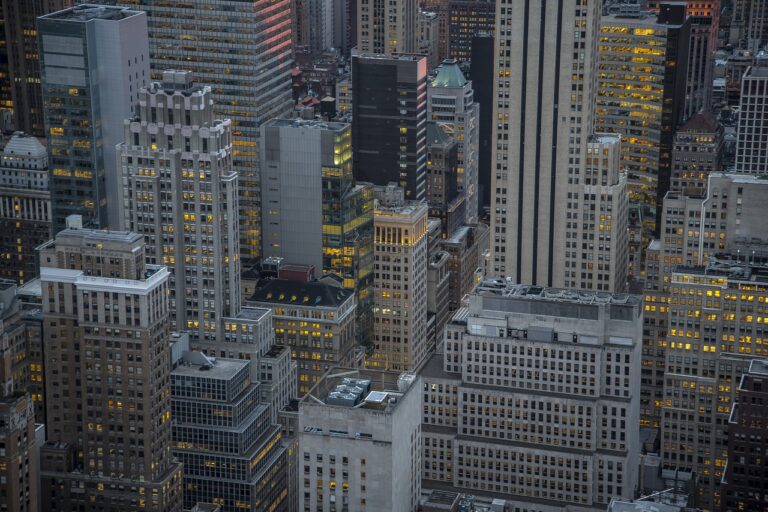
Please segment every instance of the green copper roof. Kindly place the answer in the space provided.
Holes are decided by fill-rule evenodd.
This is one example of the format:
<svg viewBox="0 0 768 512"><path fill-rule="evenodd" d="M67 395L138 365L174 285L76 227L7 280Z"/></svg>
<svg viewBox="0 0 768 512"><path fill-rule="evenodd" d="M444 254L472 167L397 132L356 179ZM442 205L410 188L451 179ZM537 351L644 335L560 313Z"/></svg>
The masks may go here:
<svg viewBox="0 0 768 512"><path fill-rule="evenodd" d="M450 59L445 59L437 69L437 74L432 83L432 87L461 87L465 85L467 81L464 76L456 60Z"/></svg>

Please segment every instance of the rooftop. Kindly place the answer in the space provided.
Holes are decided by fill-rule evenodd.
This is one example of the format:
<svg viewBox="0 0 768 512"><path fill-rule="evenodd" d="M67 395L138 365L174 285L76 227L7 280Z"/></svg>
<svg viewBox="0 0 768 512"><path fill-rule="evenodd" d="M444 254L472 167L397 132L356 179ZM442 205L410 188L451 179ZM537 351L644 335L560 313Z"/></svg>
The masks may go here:
<svg viewBox="0 0 768 512"><path fill-rule="evenodd" d="M437 74L432 83L432 87L463 87L467 82L456 60L454 59L445 59L437 69Z"/></svg>
<svg viewBox="0 0 768 512"><path fill-rule="evenodd" d="M447 145L452 143L454 139L452 139L438 123L434 122L427 122L427 145Z"/></svg>
<svg viewBox="0 0 768 512"><path fill-rule="evenodd" d="M411 388L416 376L412 374L387 371L341 368L337 367L330 370L299 402L306 404L323 404L329 407L339 407L359 409L368 409L385 412L391 412L396 408L399 398L405 395Z"/></svg>
<svg viewBox="0 0 768 512"><path fill-rule="evenodd" d="M325 130L337 132L341 132L350 127L349 123L327 121L316 119L282 119L276 118L267 122L264 126L271 127L286 127L319 130Z"/></svg>
<svg viewBox="0 0 768 512"><path fill-rule="evenodd" d="M46 15L41 17L41 19L81 22L85 22L93 20L110 20L117 21L138 15L143 15L143 11L132 10L128 8L120 7L83 4Z"/></svg>
<svg viewBox="0 0 768 512"><path fill-rule="evenodd" d="M16 156L28 158L36 158L43 159L47 158L46 148L40 142L37 138L22 132L15 132L3 150L3 156L6 157Z"/></svg>
<svg viewBox="0 0 768 512"><path fill-rule="evenodd" d="M172 376L190 376L202 378L221 380L229 380L239 373L243 368L247 368L250 363L250 360L230 359L225 359L208 357L199 352L185 352L180 363L172 372Z"/></svg>
<svg viewBox="0 0 768 512"><path fill-rule="evenodd" d="M259 320L263 319L266 315L270 314L271 310L267 308L264 308L247 306L241 308L239 312L232 318L237 319L255 320Z"/></svg>
<svg viewBox="0 0 768 512"><path fill-rule="evenodd" d="M282 304L300 305L308 307L339 307L353 296L352 291L326 283L315 281L306 283L280 279L273 279L266 282L264 286L256 290L250 301L259 303Z"/></svg>
<svg viewBox="0 0 768 512"><path fill-rule="evenodd" d="M738 253L734 254L724 253L710 256L706 266L679 266L674 270L674 274L686 274L717 277L724 277L731 280L738 281L744 281L764 283L768 283L768 262L764 257L758 258L749 255L745 253L743 256Z"/></svg>
<svg viewBox="0 0 768 512"><path fill-rule="evenodd" d="M748 373L751 374L763 376L768 376L768 359L753 359L750 364Z"/></svg>
<svg viewBox="0 0 768 512"><path fill-rule="evenodd" d="M588 137L588 143L611 144L619 144L621 140L621 136L619 134L609 133L595 133Z"/></svg>
<svg viewBox="0 0 768 512"><path fill-rule="evenodd" d="M628 294L615 294L600 292L555 288L517 284L509 278L488 278L479 283L476 290L477 295L496 295L506 297L524 298L530 300L577 303L584 304L625 304L630 305L641 304L641 297Z"/></svg>
<svg viewBox="0 0 768 512"><path fill-rule="evenodd" d="M692 116L677 132L700 133L713 133L717 131L718 123L714 115L710 112L700 112Z"/></svg>

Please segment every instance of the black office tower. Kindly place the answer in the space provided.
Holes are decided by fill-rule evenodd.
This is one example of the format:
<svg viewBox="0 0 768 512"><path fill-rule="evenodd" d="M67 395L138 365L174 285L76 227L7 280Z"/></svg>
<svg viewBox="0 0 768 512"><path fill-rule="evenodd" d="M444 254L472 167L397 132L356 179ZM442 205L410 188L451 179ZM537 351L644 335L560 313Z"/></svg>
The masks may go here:
<svg viewBox="0 0 768 512"><path fill-rule="evenodd" d="M494 35L489 33L479 33L472 38L470 73L470 78L473 82L474 92L474 100L480 103L478 177L480 192L479 198L480 206L483 212L490 208L491 200L491 168L493 113L494 51Z"/></svg>
<svg viewBox="0 0 768 512"><path fill-rule="evenodd" d="M354 178L382 186L394 181L404 188L408 199L420 200L426 198L426 140L427 98L426 87L427 57L404 55L393 57L381 55L359 54L352 57Z"/></svg>

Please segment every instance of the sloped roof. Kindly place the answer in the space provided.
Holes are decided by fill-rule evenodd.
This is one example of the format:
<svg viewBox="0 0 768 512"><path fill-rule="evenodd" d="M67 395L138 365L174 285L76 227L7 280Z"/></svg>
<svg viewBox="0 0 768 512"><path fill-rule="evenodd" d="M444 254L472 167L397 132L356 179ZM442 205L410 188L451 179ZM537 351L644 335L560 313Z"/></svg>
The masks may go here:
<svg viewBox="0 0 768 512"><path fill-rule="evenodd" d="M437 74L432 83L432 87L463 87L467 82L456 60L452 59L446 59L437 69Z"/></svg>

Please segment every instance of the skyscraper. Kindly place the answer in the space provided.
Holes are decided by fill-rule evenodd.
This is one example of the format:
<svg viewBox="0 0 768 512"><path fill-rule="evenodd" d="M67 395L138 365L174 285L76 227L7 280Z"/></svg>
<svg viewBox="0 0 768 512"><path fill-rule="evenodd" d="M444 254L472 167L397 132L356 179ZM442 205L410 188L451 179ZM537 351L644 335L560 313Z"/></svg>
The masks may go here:
<svg viewBox="0 0 768 512"><path fill-rule="evenodd" d="M389 205L379 201L374 216L374 299L373 314L374 320L373 339L375 351L367 361L369 367L397 371L414 371L422 365L427 356L427 279L428 257L427 219L428 209L424 202L398 202Z"/></svg>
<svg viewBox="0 0 768 512"><path fill-rule="evenodd" d="M0 270L0 278L12 279L21 284L36 277L37 262L36 247L50 239L51 235L51 207L50 202L48 156L45 147L36 139L22 133L16 133L7 144L0 156L0 261L4 262Z"/></svg>
<svg viewBox="0 0 768 512"><path fill-rule="evenodd" d="M356 179L384 186L394 181L406 190L406 200L420 200L426 198L426 124L427 120L426 57L402 55L397 57L368 54L357 54L352 56L353 104L353 129L354 174Z"/></svg>
<svg viewBox="0 0 768 512"><path fill-rule="evenodd" d="M414 53L418 51L418 25L419 5L417 0L360 0L357 7L357 37L356 46L359 52L366 53L392 55L406 53Z"/></svg>
<svg viewBox="0 0 768 512"><path fill-rule="evenodd" d="M748 68L741 81L740 111L737 134L735 171L747 173L764 173L768 167L768 65L756 65Z"/></svg>
<svg viewBox="0 0 768 512"><path fill-rule="evenodd" d="M152 510L174 512L180 509L182 468L171 455L170 348L169 274L166 268L146 264L143 236L133 233L70 228L62 231L41 250L42 303L46 335L45 362L47 436L47 442L41 449L41 480L44 511L94 510L117 511Z"/></svg>
<svg viewBox="0 0 768 512"><path fill-rule="evenodd" d="M457 189L465 195L465 223L474 225L478 220L478 208L479 122L479 104L474 101L472 81L467 81L455 60L446 60L438 67L436 76L427 88L427 102L428 120L437 123L458 143L457 166Z"/></svg>
<svg viewBox="0 0 768 512"><path fill-rule="evenodd" d="M36 137L45 136L45 131L40 79L40 64L39 41L37 35L36 18L63 9L70 3L66 0L36 0L22 2L4 1L0 6L0 79L0 128L8 128L3 126L4 112L9 113L12 117L13 130L26 132Z"/></svg>
<svg viewBox="0 0 768 512"><path fill-rule="evenodd" d="M556 2L517 2L510 4L498 3L496 16L494 100L494 129L492 158L491 253L490 274L510 277L517 283L562 286L565 253L582 242L567 238L565 226L567 216L579 215L579 203L565 199L567 191L581 183L580 174L591 124L592 78L594 74L594 39L599 13L597 2L584 3L579 0L560 0Z"/></svg>
<svg viewBox="0 0 768 512"><path fill-rule="evenodd" d="M240 246L242 257L247 260L259 258L261 254L260 188L258 143L260 125L270 119L284 115L292 109L290 72L292 47L291 30L291 0L193 0L181 3L176 0L100 0L104 3L127 5L148 12L149 42L153 77L160 80L162 71L172 69L191 71L199 84L210 85L217 118L232 120L232 168L238 175L239 194Z"/></svg>
<svg viewBox="0 0 768 512"><path fill-rule="evenodd" d="M495 24L496 6L494 1L484 0L449 0L448 4L449 16L448 34L449 38L448 58L464 63L470 61L472 42L474 36L481 32L493 33Z"/></svg>
<svg viewBox="0 0 768 512"><path fill-rule="evenodd" d="M475 101L480 104L479 117L478 166L478 202L483 216L490 209L491 201L491 191L492 169L491 160L494 143L493 139L494 85L494 36L492 31L491 33L479 33L472 38L470 69L470 77L473 81L473 94Z"/></svg>
<svg viewBox="0 0 768 512"><path fill-rule="evenodd" d="M5 394L0 391L0 445L3 449L0 453L0 495L3 500L3 509L8 512L34 512L39 510L39 480L35 426L34 406L29 394Z"/></svg>
<svg viewBox="0 0 768 512"><path fill-rule="evenodd" d="M426 489L451 487L463 492L505 499L507 507L537 511L605 509L612 497L632 498L636 492L639 445L638 436L633 432L638 420L642 318L640 297L603 294L518 285L494 279L481 283L468 302L446 325L442 353L433 355L419 374L424 389L422 431L423 445L422 487Z"/></svg>
<svg viewBox="0 0 768 512"><path fill-rule="evenodd" d="M229 120L216 120L211 88L193 85L191 72L166 71L161 82L155 82L140 91L136 117L124 121L124 142L118 147L122 170L125 225L132 231L144 236L149 263L167 265L170 272L170 306L172 313L172 329L191 332L193 342L212 343L222 338L222 317L235 316L240 308L237 191L237 173L233 170L231 125Z"/></svg>
<svg viewBox="0 0 768 512"><path fill-rule="evenodd" d="M691 25L683 4L662 4L660 13L640 12L635 16L612 15L602 17L600 24L598 87L597 91L595 129L601 132L621 134L622 140L622 166L628 170L628 188L632 207L639 212L639 217L631 222L629 273L633 278L641 275L643 254L650 240L656 236L660 227L662 200L669 187L672 141L676 129L683 120L686 96L687 70Z"/></svg>
<svg viewBox="0 0 768 512"><path fill-rule="evenodd" d="M119 228L122 208L120 180L115 150L123 135L122 121L133 114L139 91L149 81L149 57L146 15L140 11L121 8L83 5L44 16L39 19L42 88L48 144L49 164L52 170L50 183L54 234L65 227L65 218L72 214L82 215L84 224L96 228Z"/></svg>

